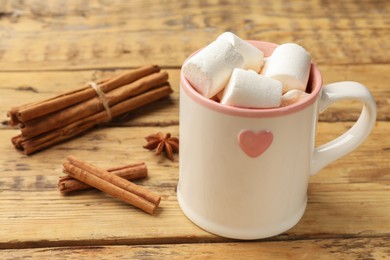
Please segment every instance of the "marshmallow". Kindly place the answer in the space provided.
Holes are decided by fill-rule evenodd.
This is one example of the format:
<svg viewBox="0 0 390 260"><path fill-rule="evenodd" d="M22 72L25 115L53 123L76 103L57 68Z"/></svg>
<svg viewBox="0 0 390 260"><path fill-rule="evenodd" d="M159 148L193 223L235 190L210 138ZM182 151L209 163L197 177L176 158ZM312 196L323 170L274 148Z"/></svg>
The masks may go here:
<svg viewBox="0 0 390 260"><path fill-rule="evenodd" d="M236 68L233 72L231 77L226 87L220 103L226 105L248 108L266 108L279 107L281 102L282 90L282 84L280 81L260 75L253 71Z"/></svg>
<svg viewBox="0 0 390 260"><path fill-rule="evenodd" d="M309 96L309 94L303 91L295 89L289 91L284 94L283 95L281 99L281 105L282 107L286 106L291 105L305 99Z"/></svg>
<svg viewBox="0 0 390 260"><path fill-rule="evenodd" d="M243 68L246 69L250 69L259 72L261 68L263 65L263 60L264 56L263 52L248 42L241 39L237 36L234 34L230 32L226 32L222 34L217 38L217 41L221 40L225 40L229 42L240 52L244 59L244 64Z"/></svg>
<svg viewBox="0 0 390 260"><path fill-rule="evenodd" d="M269 56L268 58L264 58L263 61L264 61L263 64L262 68L259 74L264 75L266 70L267 70L269 61Z"/></svg>
<svg viewBox="0 0 390 260"><path fill-rule="evenodd" d="M297 89L305 91L309 76L311 63L311 57L309 53L302 47L296 44L292 43L287 43L279 46L275 49L268 61L267 67L265 71L264 70L264 75L279 80L283 83L283 94L289 90L293 89Z"/></svg>
<svg viewBox="0 0 390 260"><path fill-rule="evenodd" d="M183 73L187 79L198 92L207 98L211 98L223 89L227 83L234 68L240 68L244 65L244 60L241 54L236 50L232 44L226 41L214 41L190 58L183 66Z"/></svg>

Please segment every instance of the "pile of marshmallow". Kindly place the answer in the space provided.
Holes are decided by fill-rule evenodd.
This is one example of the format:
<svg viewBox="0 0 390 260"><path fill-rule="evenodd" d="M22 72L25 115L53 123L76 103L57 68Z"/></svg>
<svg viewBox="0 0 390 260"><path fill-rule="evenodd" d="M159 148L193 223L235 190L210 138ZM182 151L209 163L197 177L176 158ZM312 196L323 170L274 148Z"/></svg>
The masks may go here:
<svg viewBox="0 0 390 260"><path fill-rule="evenodd" d="M306 98L310 95L305 92L310 72L311 56L303 47L293 43L288 43L280 45L276 48L270 57L264 59L264 53L253 45L241 39L233 33L225 32L214 41L187 60L182 69L184 75L194 88L202 95L224 105L246 108L272 108L290 105Z"/></svg>

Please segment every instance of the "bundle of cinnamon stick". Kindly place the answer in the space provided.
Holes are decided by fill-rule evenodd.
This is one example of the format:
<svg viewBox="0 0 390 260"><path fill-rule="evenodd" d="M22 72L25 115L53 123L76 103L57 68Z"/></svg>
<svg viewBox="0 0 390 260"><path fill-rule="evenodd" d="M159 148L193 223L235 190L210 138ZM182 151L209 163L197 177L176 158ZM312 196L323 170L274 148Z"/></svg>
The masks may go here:
<svg viewBox="0 0 390 260"><path fill-rule="evenodd" d="M12 142L17 149L22 151L26 154L30 154L48 147L82 133L96 125L109 121L113 118L164 97L168 96L172 91L168 81L168 76L167 72L161 72L159 66L155 65L149 65L97 82L91 82L82 88L39 102L12 108L8 113L10 126L19 125L22 133L12 138Z"/></svg>

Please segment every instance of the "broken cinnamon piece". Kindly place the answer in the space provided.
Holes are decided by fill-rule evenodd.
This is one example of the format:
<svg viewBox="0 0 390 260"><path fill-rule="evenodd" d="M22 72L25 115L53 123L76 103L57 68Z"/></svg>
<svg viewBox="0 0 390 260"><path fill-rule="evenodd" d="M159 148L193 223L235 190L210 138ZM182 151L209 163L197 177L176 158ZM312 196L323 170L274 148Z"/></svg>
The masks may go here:
<svg viewBox="0 0 390 260"><path fill-rule="evenodd" d="M63 163L64 170L72 177L76 179L100 190L114 197L124 201L149 213L152 215L160 203L161 197L146 189L120 177L110 173L105 170L88 163L75 158L74 156L68 156L67 161Z"/></svg>
<svg viewBox="0 0 390 260"><path fill-rule="evenodd" d="M118 167L109 168L107 171L120 177L128 180L132 180L145 177L147 176L147 168L144 162L140 163L127 165ZM74 191L89 189L93 188L91 186L69 176L61 176L58 185L58 189L63 193L68 193Z"/></svg>

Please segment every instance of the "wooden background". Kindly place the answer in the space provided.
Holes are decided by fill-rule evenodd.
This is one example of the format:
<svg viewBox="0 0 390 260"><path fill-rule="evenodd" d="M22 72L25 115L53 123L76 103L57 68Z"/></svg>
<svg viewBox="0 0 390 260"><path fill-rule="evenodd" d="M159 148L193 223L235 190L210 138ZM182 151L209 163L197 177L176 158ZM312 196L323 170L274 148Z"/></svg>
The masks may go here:
<svg viewBox="0 0 390 260"><path fill-rule="evenodd" d="M228 1L163 1L55 0L51 1L29 0L0 0L0 259L7 259L56 257L61 258L125 258L148 259L219 258L246 259L250 258L333 259L384 259L390 257L390 50L390 2L385 0L341 1L320 0L314 1ZM154 155L141 147L145 144L143 137L151 133L162 131L178 135L179 72L182 62L188 55L212 41L224 31L232 31L242 38L280 43L295 42L304 46L312 55L323 75L325 83L346 80L358 81L367 86L375 97L378 107L378 119L371 136L355 151L330 165L310 179L308 207L302 220L292 229L278 236L256 241L244 242L217 237L202 230L186 219L179 209L175 191L178 179L178 163ZM14 150L9 139L19 131L6 126L6 111L13 106L44 99L80 86L88 81L150 63L158 64L168 71L171 84L175 91L170 97L135 111L124 119L95 129L78 138L28 157ZM137 182L160 194L164 198L156 216L151 216L97 191L81 192L73 196L62 196L56 188L62 162L69 153L103 167L134 162L145 161L149 169L149 178ZM332 139L350 127L360 114L361 105L354 102L343 102L333 106L320 116L317 138L318 145Z"/></svg>

